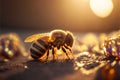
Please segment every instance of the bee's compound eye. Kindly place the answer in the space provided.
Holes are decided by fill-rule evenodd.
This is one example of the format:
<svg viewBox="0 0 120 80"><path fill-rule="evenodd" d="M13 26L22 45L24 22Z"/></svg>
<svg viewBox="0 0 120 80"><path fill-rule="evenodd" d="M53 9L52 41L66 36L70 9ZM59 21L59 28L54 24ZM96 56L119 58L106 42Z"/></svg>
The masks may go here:
<svg viewBox="0 0 120 80"><path fill-rule="evenodd" d="M72 34L68 33L65 39L65 43L69 46L72 47L74 39L73 38Z"/></svg>

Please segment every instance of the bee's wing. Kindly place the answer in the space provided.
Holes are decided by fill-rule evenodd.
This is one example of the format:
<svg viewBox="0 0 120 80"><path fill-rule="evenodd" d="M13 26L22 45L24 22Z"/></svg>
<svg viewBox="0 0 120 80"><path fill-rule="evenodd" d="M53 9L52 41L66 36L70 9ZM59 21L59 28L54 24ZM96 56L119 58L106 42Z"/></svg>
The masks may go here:
<svg viewBox="0 0 120 80"><path fill-rule="evenodd" d="M38 34L34 34L30 36L29 36L26 38L25 38L24 42L31 42L36 40L45 36L49 36L49 33L42 33Z"/></svg>

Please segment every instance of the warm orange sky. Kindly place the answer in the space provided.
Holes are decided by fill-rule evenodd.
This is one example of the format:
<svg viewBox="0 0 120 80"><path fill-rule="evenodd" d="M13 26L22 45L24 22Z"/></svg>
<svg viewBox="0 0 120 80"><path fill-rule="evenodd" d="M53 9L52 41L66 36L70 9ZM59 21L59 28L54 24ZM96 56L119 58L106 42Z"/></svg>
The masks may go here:
<svg viewBox="0 0 120 80"><path fill-rule="evenodd" d="M89 4L89 0L2 0L2 20L1 18L2 23L2 27L7 27L11 28L16 27L14 28L24 29L24 27L30 29L42 29L47 30L51 29L60 28L68 30L80 31L84 32L85 31L107 31L117 29L119 28L120 30L120 13L119 15L120 9L120 1L118 0L113 0L114 7L113 11L108 17L104 18L97 17L92 11L90 8Z"/></svg>

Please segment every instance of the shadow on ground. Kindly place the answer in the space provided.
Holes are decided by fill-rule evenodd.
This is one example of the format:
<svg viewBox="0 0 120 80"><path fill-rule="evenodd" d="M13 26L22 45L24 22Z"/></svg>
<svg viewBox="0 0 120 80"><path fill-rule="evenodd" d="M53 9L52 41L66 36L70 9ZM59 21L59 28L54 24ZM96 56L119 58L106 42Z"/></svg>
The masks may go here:
<svg viewBox="0 0 120 80"><path fill-rule="evenodd" d="M18 73L7 78L6 80L53 80L55 78L64 76L68 74L70 74L74 72L73 63L73 61L69 60L71 61L59 62L54 62L42 63L38 61L32 60L30 61L29 61L25 64L29 67L26 69L25 70L25 71Z"/></svg>

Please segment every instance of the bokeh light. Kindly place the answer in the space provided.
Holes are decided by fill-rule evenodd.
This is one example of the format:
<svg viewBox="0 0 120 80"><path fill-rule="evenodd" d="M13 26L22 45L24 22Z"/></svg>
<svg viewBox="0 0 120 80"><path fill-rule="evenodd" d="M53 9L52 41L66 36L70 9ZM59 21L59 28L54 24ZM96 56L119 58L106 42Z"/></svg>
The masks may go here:
<svg viewBox="0 0 120 80"><path fill-rule="evenodd" d="M112 0L90 0L90 6L93 12L98 16L103 18L109 16L112 11L114 6L113 7L113 3Z"/></svg>

